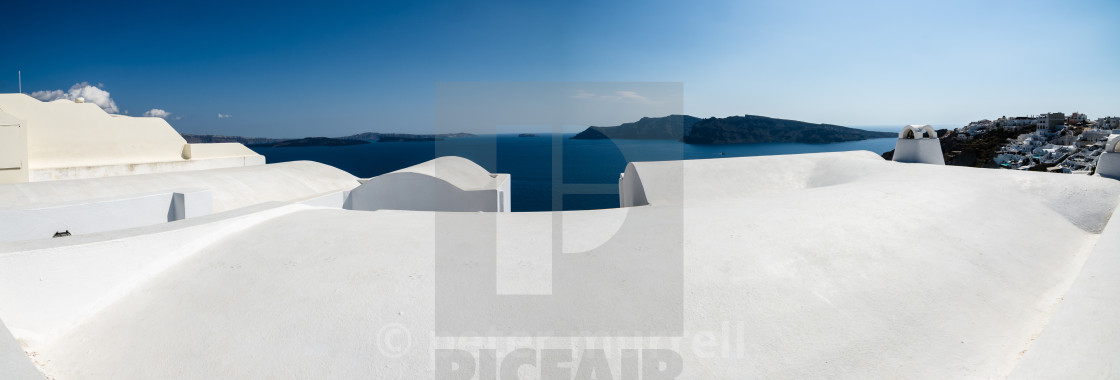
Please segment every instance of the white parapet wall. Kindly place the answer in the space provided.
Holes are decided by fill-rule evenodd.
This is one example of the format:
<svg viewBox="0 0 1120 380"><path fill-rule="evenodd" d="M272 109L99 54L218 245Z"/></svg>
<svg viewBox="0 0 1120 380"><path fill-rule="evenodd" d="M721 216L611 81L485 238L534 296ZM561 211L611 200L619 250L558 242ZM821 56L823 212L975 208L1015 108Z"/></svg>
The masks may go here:
<svg viewBox="0 0 1120 380"><path fill-rule="evenodd" d="M23 94L0 94L0 167L0 183L28 182L196 170L265 164L264 157L239 144L188 144L164 119L153 117L137 117L109 114L93 103L77 103L67 100L43 102ZM9 161L21 160L18 169Z"/></svg>
<svg viewBox="0 0 1120 380"><path fill-rule="evenodd" d="M910 163L922 163L944 165L944 158L936 131L930 125L909 125L900 130L899 137L894 152L892 161Z"/></svg>
<svg viewBox="0 0 1120 380"><path fill-rule="evenodd" d="M0 209L0 242L29 240L68 236L118 230L168 222L207 215L214 210L210 190L200 189L185 189L175 191L128 195L102 199L44 205L17 209Z"/></svg>
<svg viewBox="0 0 1120 380"><path fill-rule="evenodd" d="M510 212L510 176L506 174L492 174L471 161L461 157L447 156L438 158L413 166L372 178L350 192L347 204L348 209L370 211L375 210L464 211Z"/></svg>
<svg viewBox="0 0 1120 380"><path fill-rule="evenodd" d="M212 191L214 212L221 212L271 201L293 202L316 196L353 189L359 185L358 179L345 171L320 163L307 161L294 161L274 164L206 170L73 180L6 184L0 184L0 208L22 208L28 205L86 201L118 197L124 194L166 192L186 188L200 188Z"/></svg>
<svg viewBox="0 0 1120 380"><path fill-rule="evenodd" d="M0 242L48 239L58 233L62 236L90 234L164 223L233 210L271 201L302 203L315 206L341 208L347 191L359 185L357 178L341 170L314 162L299 161L267 165L101 178L22 183L0 184Z"/></svg>
<svg viewBox="0 0 1120 380"><path fill-rule="evenodd" d="M187 144L183 147L182 158L190 160L193 159L209 159L254 156L263 158L242 144L238 143L209 143L207 144Z"/></svg>

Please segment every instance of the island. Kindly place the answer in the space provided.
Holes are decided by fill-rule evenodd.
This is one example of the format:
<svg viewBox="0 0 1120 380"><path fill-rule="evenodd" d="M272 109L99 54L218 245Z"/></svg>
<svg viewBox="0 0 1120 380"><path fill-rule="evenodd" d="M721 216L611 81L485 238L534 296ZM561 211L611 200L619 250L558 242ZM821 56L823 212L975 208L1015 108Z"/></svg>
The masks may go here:
<svg viewBox="0 0 1120 380"><path fill-rule="evenodd" d="M365 132L357 134L341 137L338 139L355 140L378 141L438 141L436 140L419 140L426 138L436 139L463 138L475 137L475 134L465 133L426 134L385 133L373 132Z"/></svg>
<svg viewBox="0 0 1120 380"><path fill-rule="evenodd" d="M187 143L193 144L208 143L240 143L248 146L252 145L276 143L287 139L274 138L254 137L231 136L208 134L192 134L182 133L181 136L185 139Z"/></svg>
<svg viewBox="0 0 1120 380"><path fill-rule="evenodd" d="M573 139L643 139L676 140L691 144L720 144L785 142L818 144L894 137L894 133L869 131L828 124L820 124L750 115L702 119L687 115L671 115L664 117L645 117L635 122L609 127L592 126L574 136Z"/></svg>
<svg viewBox="0 0 1120 380"><path fill-rule="evenodd" d="M442 141L445 139L441 137L423 136L418 136L414 137L410 136L380 136L376 142L423 142Z"/></svg>
<svg viewBox="0 0 1120 380"><path fill-rule="evenodd" d="M519 137L538 137L538 135L533 133L522 133L517 136Z"/></svg>
<svg viewBox="0 0 1120 380"><path fill-rule="evenodd" d="M250 147L301 147L324 146L347 146L354 145L369 144L369 141L357 140L350 140L321 137L308 137L308 138L285 140L271 143L249 144Z"/></svg>

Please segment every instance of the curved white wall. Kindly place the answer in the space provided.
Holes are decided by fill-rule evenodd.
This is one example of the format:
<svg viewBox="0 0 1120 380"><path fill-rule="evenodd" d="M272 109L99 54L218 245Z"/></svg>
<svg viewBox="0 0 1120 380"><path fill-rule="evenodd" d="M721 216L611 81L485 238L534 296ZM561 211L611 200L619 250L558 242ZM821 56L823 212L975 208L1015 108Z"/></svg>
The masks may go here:
<svg viewBox="0 0 1120 380"><path fill-rule="evenodd" d="M349 193L348 209L370 211L374 210L465 211L510 212L510 178L508 174L491 174L476 164L464 158L448 156L438 158L413 166L372 178Z"/></svg>
<svg viewBox="0 0 1120 380"><path fill-rule="evenodd" d="M1103 177L1115 179L1120 179L1120 136L1113 136L1108 139L1104 152L1100 155L1097 162L1095 174Z"/></svg>
<svg viewBox="0 0 1120 380"><path fill-rule="evenodd" d="M459 188L472 190L492 188L494 180L490 173L472 161L458 156L443 156L412 166L397 170L391 173L415 173L443 180Z"/></svg>
<svg viewBox="0 0 1120 380"><path fill-rule="evenodd" d="M642 182L634 163L628 163L623 174L620 176L619 185L620 207L631 207L649 205Z"/></svg>
<svg viewBox="0 0 1120 380"><path fill-rule="evenodd" d="M641 162L628 163L625 174L620 178L620 200L623 207L655 205L680 204L686 200L690 203L720 202L747 195L780 194L812 187L820 187L845 182L856 176L875 172L874 166L883 162L883 157L869 151L839 152L688 160L680 161ZM835 168L844 165L849 165L865 169L857 171L848 166L842 171ZM772 170L773 167L782 167L782 170Z"/></svg>
<svg viewBox="0 0 1120 380"><path fill-rule="evenodd" d="M66 232L68 236L118 230L162 223L210 214L212 210L212 199L209 191L196 189L185 189L179 191L129 195L124 195L109 199L60 204L28 209L0 209L0 242L51 238L57 233Z"/></svg>

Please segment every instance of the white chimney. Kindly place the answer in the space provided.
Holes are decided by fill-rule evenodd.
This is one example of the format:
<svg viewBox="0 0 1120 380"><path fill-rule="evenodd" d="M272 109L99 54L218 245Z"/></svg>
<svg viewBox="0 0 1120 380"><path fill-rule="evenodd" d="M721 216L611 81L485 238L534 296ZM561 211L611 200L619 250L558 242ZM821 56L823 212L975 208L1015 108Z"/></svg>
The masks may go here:
<svg viewBox="0 0 1120 380"><path fill-rule="evenodd" d="M940 143L936 132L930 125L907 125L899 134L899 138L896 145L892 161L912 163L922 163L944 165L944 158L942 154Z"/></svg>

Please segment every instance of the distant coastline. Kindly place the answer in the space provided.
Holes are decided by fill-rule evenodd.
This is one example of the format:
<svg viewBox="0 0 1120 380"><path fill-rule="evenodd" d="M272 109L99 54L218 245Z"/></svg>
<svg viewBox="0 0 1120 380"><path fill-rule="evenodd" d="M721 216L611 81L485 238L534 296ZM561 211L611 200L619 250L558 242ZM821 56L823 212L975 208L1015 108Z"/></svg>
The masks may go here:
<svg viewBox="0 0 1120 380"><path fill-rule="evenodd" d="M347 146L354 145L369 144L369 141L357 140L350 140L321 137L310 137L301 139L285 140L271 143L249 144L250 147L299 147L322 146Z"/></svg>
<svg viewBox="0 0 1120 380"><path fill-rule="evenodd" d="M248 146L275 143L289 139L254 137L231 136L225 135L203 134L184 134L179 134L189 143L193 144L208 143L240 143Z"/></svg>
<svg viewBox="0 0 1120 380"><path fill-rule="evenodd" d="M377 142L423 142L442 141L445 139L442 137L426 136L382 136L377 139ZM353 141L367 141L365 140L350 140Z"/></svg>
<svg viewBox="0 0 1120 380"><path fill-rule="evenodd" d="M423 134L386 133L370 132L356 134L342 137L338 139L351 140L382 141L409 141L421 139L440 139L461 138L474 137L474 134L466 133Z"/></svg>
<svg viewBox="0 0 1120 380"><path fill-rule="evenodd" d="M820 124L750 115L703 119L687 115L672 115L663 117L644 117L637 121L616 126L590 126L570 139L625 139L682 141L687 144L786 143L798 143L821 144L891 137L895 136L894 132L871 131L828 124ZM445 139L475 137L468 133L428 134L413 134L367 132L335 138L299 139L283 139L231 136L182 134L189 143L237 142L255 146L334 146L351 145L330 140L343 140L383 142L422 142L441 141ZM517 137L538 137L536 133L520 133ZM301 140L283 145L275 145L290 140Z"/></svg>

